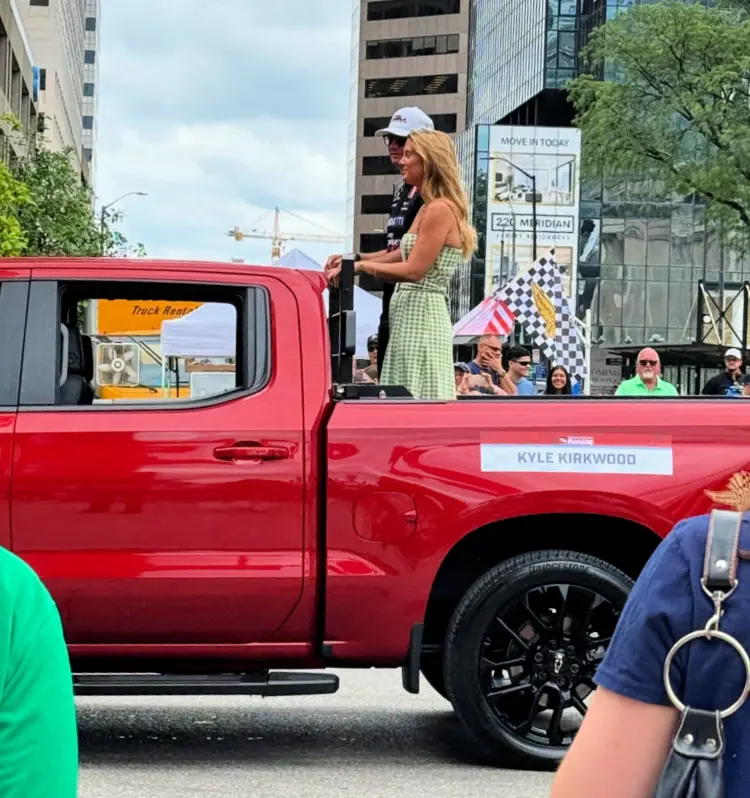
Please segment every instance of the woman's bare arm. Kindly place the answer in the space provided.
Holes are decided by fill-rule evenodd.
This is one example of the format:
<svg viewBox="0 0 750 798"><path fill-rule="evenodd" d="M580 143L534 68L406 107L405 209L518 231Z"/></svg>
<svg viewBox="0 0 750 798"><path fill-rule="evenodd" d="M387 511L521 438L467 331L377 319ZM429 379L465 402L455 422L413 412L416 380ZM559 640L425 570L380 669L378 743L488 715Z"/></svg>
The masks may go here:
<svg viewBox="0 0 750 798"><path fill-rule="evenodd" d="M399 263L403 262L403 259L400 248L389 251L385 251L378 253L374 256L368 255L364 256L363 260L371 261L383 264L384 263Z"/></svg>
<svg viewBox="0 0 750 798"><path fill-rule="evenodd" d="M391 251L385 250L368 254L366 260L371 263L403 263L403 259L400 247ZM342 256L338 255L329 258L324 268L326 279L330 282L335 282L342 269ZM386 282L395 282L395 281L382 278Z"/></svg>
<svg viewBox="0 0 750 798"><path fill-rule="evenodd" d="M365 259L356 264L357 270L366 272L379 279L394 282L416 282L425 276L434 263L450 234L456 225L454 214L444 201L435 201L424 207L421 213L419 232L416 242L407 260L399 263L384 263L373 262Z"/></svg>
<svg viewBox="0 0 750 798"><path fill-rule="evenodd" d="M648 798L652 797L668 753L680 718L678 712L674 708L635 701L598 686L581 728L559 769L552 788L551 798Z"/></svg>

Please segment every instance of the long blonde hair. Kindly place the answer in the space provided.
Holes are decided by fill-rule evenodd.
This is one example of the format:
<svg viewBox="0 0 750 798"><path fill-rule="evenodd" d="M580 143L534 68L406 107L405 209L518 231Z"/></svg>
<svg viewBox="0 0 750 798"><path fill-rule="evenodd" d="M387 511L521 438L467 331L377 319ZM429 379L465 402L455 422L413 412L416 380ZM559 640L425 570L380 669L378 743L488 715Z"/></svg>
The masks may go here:
<svg viewBox="0 0 750 798"><path fill-rule="evenodd" d="M477 234L469 220L469 203L459 175L456 151L453 141L447 134L439 131L418 130L412 132L409 137L415 152L422 159L424 174L421 195L426 205L437 199L443 199L453 207L457 217L463 256L468 259L477 250Z"/></svg>

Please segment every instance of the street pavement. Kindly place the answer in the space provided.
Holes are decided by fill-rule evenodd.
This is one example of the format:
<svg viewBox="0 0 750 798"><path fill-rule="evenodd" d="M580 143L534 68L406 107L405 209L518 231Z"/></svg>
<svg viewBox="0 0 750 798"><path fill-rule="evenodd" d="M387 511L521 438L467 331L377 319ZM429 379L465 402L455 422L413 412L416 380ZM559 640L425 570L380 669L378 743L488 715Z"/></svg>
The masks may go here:
<svg viewBox="0 0 750 798"><path fill-rule="evenodd" d="M121 698L86 698L78 699L81 767L79 798L246 798L327 798L342 795L364 798L400 798L411 795L417 798L452 798L475 795L547 798L552 775L495 769L478 764L449 705L424 683L418 697L407 694L401 687L400 671L361 670L340 672L342 688L333 696L273 699L217 697Z"/></svg>

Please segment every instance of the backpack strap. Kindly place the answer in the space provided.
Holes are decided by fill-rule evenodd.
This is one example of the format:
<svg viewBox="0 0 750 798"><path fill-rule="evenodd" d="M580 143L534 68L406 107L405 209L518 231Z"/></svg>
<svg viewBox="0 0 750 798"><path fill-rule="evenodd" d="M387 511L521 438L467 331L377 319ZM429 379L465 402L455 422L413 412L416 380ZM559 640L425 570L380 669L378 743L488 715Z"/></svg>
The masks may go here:
<svg viewBox="0 0 750 798"><path fill-rule="evenodd" d="M710 594L719 593L728 594L736 587L737 577L739 541L743 514L738 512L714 509L711 514L705 553L703 576L703 587Z"/></svg>

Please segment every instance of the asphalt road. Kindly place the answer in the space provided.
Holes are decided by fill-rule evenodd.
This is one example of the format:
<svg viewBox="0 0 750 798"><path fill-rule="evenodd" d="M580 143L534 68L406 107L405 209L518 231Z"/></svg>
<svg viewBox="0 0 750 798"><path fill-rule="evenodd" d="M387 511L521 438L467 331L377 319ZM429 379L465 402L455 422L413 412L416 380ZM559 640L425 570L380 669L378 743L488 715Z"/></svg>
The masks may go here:
<svg viewBox="0 0 750 798"><path fill-rule="evenodd" d="M547 798L551 775L494 769L478 765L448 704L425 684L417 697L402 691L399 671L343 671L341 688L336 695L288 699L230 698L79 698L81 761L80 798L240 798L319 798L342 795L366 798L400 798L411 795L421 798L455 798L460 795L511 795L515 798Z"/></svg>

